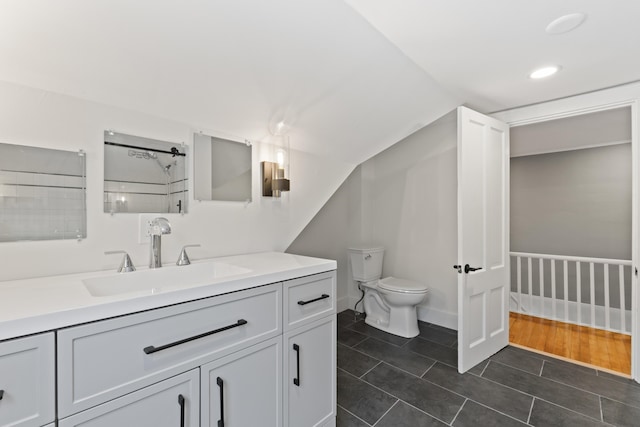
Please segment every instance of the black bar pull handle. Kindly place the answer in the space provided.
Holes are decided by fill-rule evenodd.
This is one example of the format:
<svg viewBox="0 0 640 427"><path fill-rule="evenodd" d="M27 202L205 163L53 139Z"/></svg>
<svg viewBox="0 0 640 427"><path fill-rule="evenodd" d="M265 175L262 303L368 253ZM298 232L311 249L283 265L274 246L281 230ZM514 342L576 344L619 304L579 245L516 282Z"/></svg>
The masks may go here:
<svg viewBox="0 0 640 427"><path fill-rule="evenodd" d="M219 377L218 376L216 380L218 387L219 385L220 393L219 403L220 407L220 418L217 423L218 427L224 427L224 381Z"/></svg>
<svg viewBox="0 0 640 427"><path fill-rule="evenodd" d="M4 392L4 390L0 390L0 400L4 399L3 398Z"/></svg>
<svg viewBox="0 0 640 427"><path fill-rule="evenodd" d="M298 301L297 304L302 306L307 304L311 303L325 299L330 298L330 296L326 294L322 294L320 297L313 299L305 301Z"/></svg>
<svg viewBox="0 0 640 427"><path fill-rule="evenodd" d="M179 394L178 398L178 402L180 406L180 427L185 427L185 399L182 394Z"/></svg>
<svg viewBox="0 0 640 427"><path fill-rule="evenodd" d="M296 351L296 366L297 364L296 373L296 378L293 379L293 383L297 386L299 387L300 385L300 346L294 343L293 346L293 350Z"/></svg>
<svg viewBox="0 0 640 427"><path fill-rule="evenodd" d="M239 319L236 323L211 331L191 337L187 338L181 340L157 347L153 346L148 346L143 349L144 353L151 354L163 350L186 343L192 341L196 340L218 333L241 326L247 324L247 321L243 319Z"/></svg>

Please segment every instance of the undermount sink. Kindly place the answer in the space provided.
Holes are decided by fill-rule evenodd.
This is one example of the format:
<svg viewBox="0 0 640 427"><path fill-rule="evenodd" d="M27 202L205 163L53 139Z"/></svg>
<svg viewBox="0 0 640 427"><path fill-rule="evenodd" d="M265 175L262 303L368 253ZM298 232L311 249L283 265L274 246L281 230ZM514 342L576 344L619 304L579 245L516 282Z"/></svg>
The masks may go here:
<svg viewBox="0 0 640 427"><path fill-rule="evenodd" d="M245 268L222 262L209 261L191 264L187 266L171 266L162 268L115 274L107 276L90 278L82 280L84 285L92 296L99 297L111 296L128 293L146 291L152 294L160 293L166 290L185 288L210 284L218 279L250 273L250 269Z"/></svg>

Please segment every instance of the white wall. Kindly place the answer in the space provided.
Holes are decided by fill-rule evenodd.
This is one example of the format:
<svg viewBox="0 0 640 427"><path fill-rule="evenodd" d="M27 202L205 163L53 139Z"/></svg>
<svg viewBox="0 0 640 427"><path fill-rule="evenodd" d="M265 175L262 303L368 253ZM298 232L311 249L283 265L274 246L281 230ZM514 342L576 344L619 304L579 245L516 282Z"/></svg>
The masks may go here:
<svg viewBox="0 0 640 427"><path fill-rule="evenodd" d="M87 154L87 210L88 238L81 241L51 241L0 243L0 258L2 262L1 280L117 268L120 260L118 256L104 256L104 250L123 249L129 252L137 266L148 265L148 246L138 243L139 216L135 214L117 214L112 216L103 212L103 130L110 129L125 133L192 145L194 129L190 125L9 83L0 82L0 142L76 151L82 148ZM253 203L197 202L190 196L189 213L185 215L167 214L173 226L173 234L163 237L163 255L165 263L174 262L183 244L200 243L203 247L191 249L191 259L270 250L283 251L353 169L354 165L294 150L297 141L291 140L291 191L279 200L260 197L258 164L266 152L264 144L254 144L253 169ZM215 130L201 129L213 135Z"/></svg>
<svg viewBox="0 0 640 427"><path fill-rule="evenodd" d="M339 309L352 308L360 294L350 276L347 260L347 247L367 245L380 245L386 248L383 268L383 276L394 276L426 283L431 291L424 305L419 309L419 317L423 320L455 328L457 324L457 276L452 267L457 258L457 130L455 110L418 131L360 165L286 251L294 253L319 254L338 260L338 285Z"/></svg>

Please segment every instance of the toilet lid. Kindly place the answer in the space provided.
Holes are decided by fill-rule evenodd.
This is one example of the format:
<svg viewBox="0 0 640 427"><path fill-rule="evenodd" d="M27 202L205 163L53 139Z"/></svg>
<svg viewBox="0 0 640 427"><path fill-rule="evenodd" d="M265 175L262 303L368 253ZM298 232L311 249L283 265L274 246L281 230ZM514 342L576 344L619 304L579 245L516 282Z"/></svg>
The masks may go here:
<svg viewBox="0 0 640 427"><path fill-rule="evenodd" d="M424 284L408 280L390 277L379 280L378 287L390 291L405 293L424 293L428 291L428 287Z"/></svg>

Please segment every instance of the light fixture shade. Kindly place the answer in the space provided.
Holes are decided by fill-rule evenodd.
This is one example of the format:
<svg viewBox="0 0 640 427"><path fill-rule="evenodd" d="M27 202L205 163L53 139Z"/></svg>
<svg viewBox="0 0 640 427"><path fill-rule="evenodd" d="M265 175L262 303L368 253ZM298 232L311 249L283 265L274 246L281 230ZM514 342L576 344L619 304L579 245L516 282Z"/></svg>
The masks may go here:
<svg viewBox="0 0 640 427"><path fill-rule="evenodd" d="M289 140L287 135L276 135L271 140L271 144L268 155L269 159L261 162L262 193L263 197L281 197L282 193L290 190L290 181L287 177L289 176Z"/></svg>

